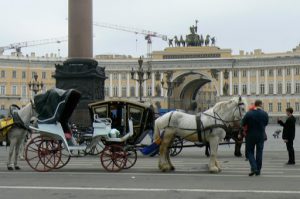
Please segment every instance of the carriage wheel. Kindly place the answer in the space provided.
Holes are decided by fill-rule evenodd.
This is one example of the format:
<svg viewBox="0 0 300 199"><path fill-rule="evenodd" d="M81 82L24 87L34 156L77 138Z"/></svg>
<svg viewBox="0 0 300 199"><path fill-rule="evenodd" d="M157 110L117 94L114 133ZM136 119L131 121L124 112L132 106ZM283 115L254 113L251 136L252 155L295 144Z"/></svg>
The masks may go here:
<svg viewBox="0 0 300 199"><path fill-rule="evenodd" d="M88 149L87 148L85 152L90 155L99 155L103 150L105 146L104 145L102 142L102 141L99 140L96 144ZM87 147L89 144L90 143L87 143Z"/></svg>
<svg viewBox="0 0 300 199"><path fill-rule="evenodd" d="M38 150L39 157L44 166L50 168L48 169L53 169L57 168L60 162L61 162L62 150L60 142L58 140L54 140L50 138L51 139L44 139L40 144Z"/></svg>
<svg viewBox="0 0 300 199"><path fill-rule="evenodd" d="M121 170L126 164L127 158L127 154L124 150L122 146L118 145L110 145L105 147L100 156L100 160L102 165L104 169L110 172L116 172Z"/></svg>
<svg viewBox="0 0 300 199"><path fill-rule="evenodd" d="M170 156L174 157L176 156L182 151L183 147L183 139L177 136L174 139L172 146L169 148L169 152Z"/></svg>
<svg viewBox="0 0 300 199"><path fill-rule="evenodd" d="M25 159L31 168L34 170L42 172L46 172L52 169L46 166L40 157L41 156L41 152L40 148L41 144L45 141L45 137L41 136L39 136L30 140L30 141L27 145L25 151Z"/></svg>
<svg viewBox="0 0 300 199"><path fill-rule="evenodd" d="M68 163L70 160L71 156L67 150L63 147L62 143L60 143L61 151L61 156L60 160L58 164L55 168L55 169L59 169L63 167L68 164Z"/></svg>
<svg viewBox="0 0 300 199"><path fill-rule="evenodd" d="M127 159L126 163L123 168L126 169L128 169L135 165L135 164L137 160L137 152L135 148L133 147L129 147L127 148L126 149Z"/></svg>

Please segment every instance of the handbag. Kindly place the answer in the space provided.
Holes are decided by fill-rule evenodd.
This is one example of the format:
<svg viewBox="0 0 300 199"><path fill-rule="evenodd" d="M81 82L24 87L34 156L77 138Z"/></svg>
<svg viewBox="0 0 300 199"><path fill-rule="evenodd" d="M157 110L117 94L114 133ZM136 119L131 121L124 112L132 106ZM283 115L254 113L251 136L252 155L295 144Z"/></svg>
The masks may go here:
<svg viewBox="0 0 300 199"><path fill-rule="evenodd" d="M267 135L265 131L264 132L264 141L267 141Z"/></svg>

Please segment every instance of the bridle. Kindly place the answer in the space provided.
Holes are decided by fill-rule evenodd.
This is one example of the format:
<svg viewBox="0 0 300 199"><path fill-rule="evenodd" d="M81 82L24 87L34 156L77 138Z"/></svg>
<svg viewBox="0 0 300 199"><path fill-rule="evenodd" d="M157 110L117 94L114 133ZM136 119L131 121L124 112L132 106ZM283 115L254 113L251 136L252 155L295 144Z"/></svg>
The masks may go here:
<svg viewBox="0 0 300 199"><path fill-rule="evenodd" d="M242 115L241 106L246 104L242 103L244 102L238 102L236 107L235 108L233 112L233 115L235 115L236 111L239 111L239 114L240 118L239 119L227 120L222 119L220 115L216 112L213 109L213 114L215 115L211 115L206 113L200 113L203 114L212 118L215 119L215 123L216 125L217 121L221 121L225 126L227 126L226 124L234 123L236 122L240 122L242 119Z"/></svg>

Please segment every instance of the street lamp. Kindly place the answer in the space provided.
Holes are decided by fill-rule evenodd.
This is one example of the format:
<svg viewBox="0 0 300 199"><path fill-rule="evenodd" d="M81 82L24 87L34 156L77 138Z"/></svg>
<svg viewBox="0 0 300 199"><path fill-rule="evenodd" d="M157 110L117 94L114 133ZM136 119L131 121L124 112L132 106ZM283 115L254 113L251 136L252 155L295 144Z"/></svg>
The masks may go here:
<svg viewBox="0 0 300 199"><path fill-rule="evenodd" d="M29 90L33 91L35 95L41 90L42 90L44 85L42 81L40 82L36 79L38 79L38 76L35 72L34 74L34 78L28 83L29 89Z"/></svg>
<svg viewBox="0 0 300 199"><path fill-rule="evenodd" d="M147 71L144 71L143 67L142 69L143 61L142 57L141 56L138 60L138 64L139 66L134 72L134 68L132 68L131 74L131 78L132 80L136 80L139 84L139 92L140 102L142 102L142 83L145 81L150 79L150 75L151 73L150 68L149 66ZM135 78L135 74L137 74L137 78ZM146 74L146 78L144 78L144 74Z"/></svg>

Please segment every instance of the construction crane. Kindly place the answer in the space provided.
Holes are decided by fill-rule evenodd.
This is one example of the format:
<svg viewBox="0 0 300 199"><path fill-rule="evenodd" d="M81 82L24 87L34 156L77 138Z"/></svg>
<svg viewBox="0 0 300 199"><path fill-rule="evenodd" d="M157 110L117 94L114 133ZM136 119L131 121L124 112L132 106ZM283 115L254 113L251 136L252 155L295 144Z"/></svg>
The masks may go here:
<svg viewBox="0 0 300 199"><path fill-rule="evenodd" d="M124 31L133 33L138 34L140 34L145 35L145 39L147 42L147 57L149 58L151 57L152 47L152 37L155 37L160 38L165 41L169 40L167 35L159 34L159 33L147 30L140 29L129 27L117 25L112 24L95 22L94 25L97 26L112 29Z"/></svg>
<svg viewBox="0 0 300 199"><path fill-rule="evenodd" d="M68 40L68 37L66 36L64 37L52 38L48 39L36 40L32 41L28 41L16 43L9 44L8 46L4 46L0 47L0 55L2 55L3 54L5 50L9 50L14 49L16 50L18 56L21 52L21 48L33 46L43 45L55 43L59 43L64 42Z"/></svg>

